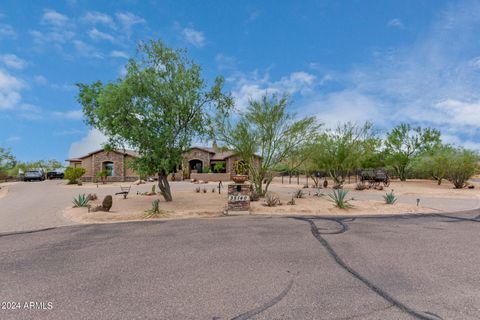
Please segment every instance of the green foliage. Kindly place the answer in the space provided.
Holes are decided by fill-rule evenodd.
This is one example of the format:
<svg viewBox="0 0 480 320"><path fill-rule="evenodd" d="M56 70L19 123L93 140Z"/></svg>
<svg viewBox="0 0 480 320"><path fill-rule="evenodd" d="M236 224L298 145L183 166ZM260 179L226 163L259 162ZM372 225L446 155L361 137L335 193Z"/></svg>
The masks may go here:
<svg viewBox="0 0 480 320"><path fill-rule="evenodd" d="M442 180L446 178L449 166L449 162L452 157L455 153L455 150L452 146L439 144L431 149L418 156L416 160L412 163L412 168L415 173L416 177L421 178L433 178L437 181L439 186L442 182Z"/></svg>
<svg viewBox="0 0 480 320"><path fill-rule="evenodd" d="M160 213L159 212L159 202L161 202L157 199L152 202L152 204L151 213L156 214Z"/></svg>
<svg viewBox="0 0 480 320"><path fill-rule="evenodd" d="M259 194L266 193L273 177L272 172L273 168L284 161L293 150L313 141L317 134L319 126L316 122L315 117L306 117L297 121L296 115L287 113L286 109L289 103L286 96L264 95L260 100L251 100L247 109L241 116L234 126L231 120L226 117L217 117L217 137L240 155L247 165L250 178ZM254 156L258 154L261 158L261 162ZM262 186L265 181L265 188Z"/></svg>
<svg viewBox="0 0 480 320"><path fill-rule="evenodd" d="M248 166L246 162L242 160L236 160L234 164L234 170L237 175L244 175L248 174Z"/></svg>
<svg viewBox="0 0 480 320"><path fill-rule="evenodd" d="M64 173L64 178L68 180L68 184L74 184L78 183L79 179L85 174L86 170L83 168L79 168L67 167Z"/></svg>
<svg viewBox="0 0 480 320"><path fill-rule="evenodd" d="M9 149L7 149L0 147L0 179L6 178L10 174L10 170L12 170L16 165L16 160L15 158Z"/></svg>
<svg viewBox="0 0 480 320"><path fill-rule="evenodd" d="M79 194L73 201L74 207L87 207L90 200L90 198L85 194Z"/></svg>
<svg viewBox="0 0 480 320"><path fill-rule="evenodd" d="M337 190L333 190L333 192L329 194L330 199L335 203L335 206L341 209L345 209L351 207L351 204L348 203L348 199L347 201L346 198L348 191L343 189L335 189Z"/></svg>
<svg viewBox="0 0 480 320"><path fill-rule="evenodd" d="M478 154L470 150L459 148L454 151L452 156L448 160L448 167L446 177L449 181L453 183L455 188L463 188L466 184L469 179L478 172L478 163L479 159Z"/></svg>
<svg viewBox="0 0 480 320"><path fill-rule="evenodd" d="M213 171L213 172L218 173L223 172L225 170L226 164L223 160L222 162L218 162L214 164Z"/></svg>
<svg viewBox="0 0 480 320"><path fill-rule="evenodd" d="M312 154L312 160L316 167L325 171L334 181L335 186L341 188L348 174L361 167L362 162L372 156L376 151L380 144L379 139L374 135L371 123L366 123L362 126L350 123L338 126L335 130L329 130L320 136L317 143L312 146L315 150Z"/></svg>
<svg viewBox="0 0 480 320"><path fill-rule="evenodd" d="M383 197L387 205L388 204L393 204L397 201L397 197L394 195L394 191L392 190L390 193L386 193L385 197L384 195Z"/></svg>
<svg viewBox="0 0 480 320"><path fill-rule="evenodd" d="M407 171L412 163L412 160L420 154L428 151L440 144L440 132L436 129L416 127L414 128L408 124L402 123L389 132L385 141L385 160L387 164L393 168L397 176L403 181L405 181L407 177Z"/></svg>
<svg viewBox="0 0 480 320"><path fill-rule="evenodd" d="M318 187L314 193L314 196L317 197L323 197L324 195L325 194L321 191L320 187L319 189Z"/></svg>
<svg viewBox="0 0 480 320"><path fill-rule="evenodd" d="M167 178L182 163L182 153L191 146L192 139L212 136L211 115L218 113L226 115L233 102L232 98L222 92L223 78L216 78L213 87L207 90L205 82L202 78L200 67L188 58L185 50L174 50L167 47L160 41L139 44L139 58L128 60L125 76L115 81L105 84L98 81L92 84L77 84L80 90L78 100L81 104L88 123L108 136L110 145L117 146L129 145L142 155L131 164L136 171L149 175L158 174L160 192L167 202L173 200Z"/></svg>
<svg viewBox="0 0 480 320"><path fill-rule="evenodd" d="M207 166L206 166L202 168L202 172L200 173L210 173L211 172L209 167Z"/></svg>

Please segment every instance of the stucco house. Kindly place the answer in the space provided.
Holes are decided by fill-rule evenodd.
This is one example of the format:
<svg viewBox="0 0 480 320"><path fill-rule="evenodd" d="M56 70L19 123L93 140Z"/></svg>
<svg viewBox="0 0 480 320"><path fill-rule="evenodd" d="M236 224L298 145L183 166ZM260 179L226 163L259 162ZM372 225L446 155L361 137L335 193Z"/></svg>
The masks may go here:
<svg viewBox="0 0 480 320"><path fill-rule="evenodd" d="M128 162L139 156L137 152L130 150L118 150L108 151L101 149L89 153L86 155L78 158L66 159L71 167L80 167L85 168L86 172L82 179L83 181L90 182L98 181L97 174L104 170L107 172L107 181L113 182L126 181L134 181L139 179L139 175L132 169L128 166Z"/></svg>

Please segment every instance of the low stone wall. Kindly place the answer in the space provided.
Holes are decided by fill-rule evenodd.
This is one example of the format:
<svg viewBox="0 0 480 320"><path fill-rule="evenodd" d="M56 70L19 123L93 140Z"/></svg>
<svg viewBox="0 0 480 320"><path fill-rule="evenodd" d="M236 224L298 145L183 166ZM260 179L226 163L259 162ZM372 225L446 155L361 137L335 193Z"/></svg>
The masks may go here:
<svg viewBox="0 0 480 320"><path fill-rule="evenodd" d="M230 173L191 173L190 176L191 179L202 180L207 182L208 181L230 181L231 177Z"/></svg>
<svg viewBox="0 0 480 320"><path fill-rule="evenodd" d="M128 176L126 177L107 177L107 182L133 182L138 180L140 178L137 176ZM84 176L80 179L84 182L97 182L101 183L101 178L98 177Z"/></svg>

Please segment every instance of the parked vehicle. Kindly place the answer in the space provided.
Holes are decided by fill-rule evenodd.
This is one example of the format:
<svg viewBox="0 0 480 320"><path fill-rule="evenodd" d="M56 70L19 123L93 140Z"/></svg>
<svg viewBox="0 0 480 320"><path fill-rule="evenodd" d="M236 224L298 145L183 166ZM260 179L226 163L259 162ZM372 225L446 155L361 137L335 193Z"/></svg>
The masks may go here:
<svg viewBox="0 0 480 320"><path fill-rule="evenodd" d="M60 171L49 171L51 172L47 172L46 176L48 180L55 179L64 179L64 173Z"/></svg>
<svg viewBox="0 0 480 320"><path fill-rule="evenodd" d="M41 170L28 170L30 171L26 171L24 177L24 181L41 181L45 180L45 176L43 171Z"/></svg>

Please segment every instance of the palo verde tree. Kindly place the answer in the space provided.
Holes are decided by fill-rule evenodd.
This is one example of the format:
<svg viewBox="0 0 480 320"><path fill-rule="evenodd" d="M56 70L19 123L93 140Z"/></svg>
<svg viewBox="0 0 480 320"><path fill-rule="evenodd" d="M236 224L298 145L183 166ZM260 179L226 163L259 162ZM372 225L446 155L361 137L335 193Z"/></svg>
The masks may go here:
<svg viewBox="0 0 480 320"><path fill-rule="evenodd" d="M478 165L479 157L477 153L471 150L460 148L456 148L451 154L447 161L448 167L446 173L446 178L453 184L455 188L462 188L466 186L468 180L474 175L478 172Z"/></svg>
<svg viewBox="0 0 480 320"><path fill-rule="evenodd" d="M140 157L132 162L132 167L142 174L157 174L160 192L166 201L172 201L172 195L167 177L181 164L182 153L186 151L194 137L204 137L211 133L211 114L218 112L226 113L232 104L232 98L222 92L223 80L219 76L209 90L201 75L200 66L188 59L185 50L174 50L165 46L160 40L139 44L139 58L130 59L126 67L126 75L116 81L104 84L99 81L92 84L77 84L80 90L78 100L82 104L87 123L103 132L109 139L109 145L113 147L128 146L140 152Z"/></svg>
<svg viewBox="0 0 480 320"><path fill-rule="evenodd" d="M416 127L411 127L410 124L402 123L394 128L389 132L385 141L385 162L392 167L401 181L405 181L407 176L407 171L414 158L440 144L440 132L436 129Z"/></svg>
<svg viewBox="0 0 480 320"><path fill-rule="evenodd" d="M16 164L16 160L15 158L9 149L7 149L0 147L0 178L3 177L7 176L10 169L11 170Z"/></svg>
<svg viewBox="0 0 480 320"><path fill-rule="evenodd" d="M348 122L342 125L338 125L335 130L328 130L320 136L317 143L314 145L315 151L312 155L312 162L317 168L325 171L334 181L336 187L341 187L345 181L346 177L356 169L360 168L362 163L371 157L379 145L379 140L375 135L372 129L372 124L367 122L362 126Z"/></svg>
<svg viewBox="0 0 480 320"><path fill-rule="evenodd" d="M418 156L418 158L413 165L415 171L420 172L427 175L431 177L437 181L438 185L441 185L443 179L447 178L448 170L450 165L450 161L455 155L455 148L449 145L440 144Z"/></svg>
<svg viewBox="0 0 480 320"><path fill-rule="evenodd" d="M288 155L294 152L301 146L312 142L318 134L319 125L314 117L307 117L297 120L295 114L288 113L286 109L289 104L287 96L269 95L265 94L258 100L251 100L246 111L241 114L236 124L232 124L231 120L225 117L217 118L217 137L241 156L247 167L250 178L258 195L265 195L273 178L271 170L287 159ZM256 156L261 156L258 162Z"/></svg>

